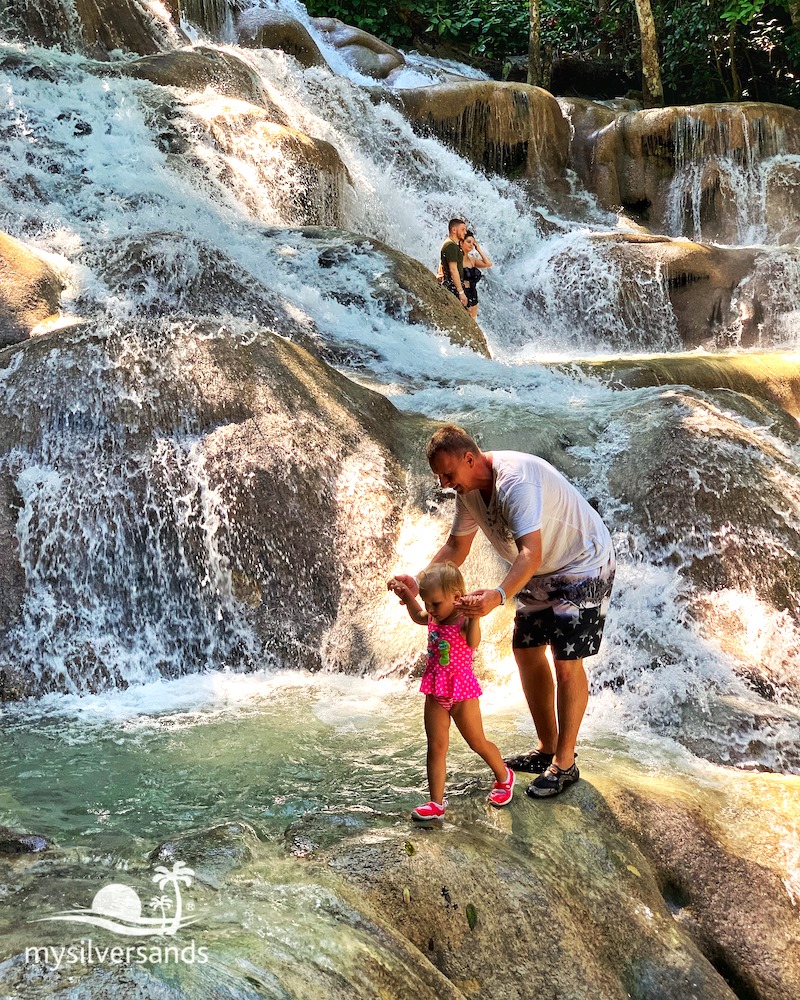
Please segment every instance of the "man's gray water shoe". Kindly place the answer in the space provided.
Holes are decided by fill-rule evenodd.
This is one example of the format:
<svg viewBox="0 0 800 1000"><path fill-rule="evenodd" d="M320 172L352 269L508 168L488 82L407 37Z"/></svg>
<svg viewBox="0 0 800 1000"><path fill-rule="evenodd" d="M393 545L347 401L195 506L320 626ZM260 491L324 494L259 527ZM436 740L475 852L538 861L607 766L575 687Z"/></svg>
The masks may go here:
<svg viewBox="0 0 800 1000"><path fill-rule="evenodd" d="M530 753L504 759L504 763L512 770L516 772L540 774L548 768L553 760L555 754L535 751Z"/></svg>
<svg viewBox="0 0 800 1000"><path fill-rule="evenodd" d="M579 780L580 773L576 764L566 769L562 769L553 763L526 788L527 794L533 797L548 797L560 794L565 788Z"/></svg>

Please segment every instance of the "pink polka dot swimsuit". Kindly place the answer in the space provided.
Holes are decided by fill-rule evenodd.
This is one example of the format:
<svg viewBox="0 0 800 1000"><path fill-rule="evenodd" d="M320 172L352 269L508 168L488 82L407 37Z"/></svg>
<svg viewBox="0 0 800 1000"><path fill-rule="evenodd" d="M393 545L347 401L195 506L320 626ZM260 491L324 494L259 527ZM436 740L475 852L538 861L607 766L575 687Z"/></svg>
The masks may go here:
<svg viewBox="0 0 800 1000"><path fill-rule="evenodd" d="M448 625L428 621L428 634L427 664L421 680L420 693L434 695L447 709L455 702L480 697L482 691L472 669L473 651L460 631L463 617L456 622Z"/></svg>

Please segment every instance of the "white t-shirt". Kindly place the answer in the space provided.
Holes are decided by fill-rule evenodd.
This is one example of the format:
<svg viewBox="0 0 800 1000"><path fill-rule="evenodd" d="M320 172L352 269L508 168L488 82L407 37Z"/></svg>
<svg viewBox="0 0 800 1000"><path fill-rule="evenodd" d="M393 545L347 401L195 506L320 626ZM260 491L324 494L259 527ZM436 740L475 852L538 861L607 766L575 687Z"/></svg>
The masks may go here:
<svg viewBox="0 0 800 1000"><path fill-rule="evenodd" d="M542 561L535 578L554 575L595 577L613 558L613 547L610 533L596 511L557 469L539 457L512 451L491 452L494 477L492 495L487 505L478 489L458 496L452 529L453 535L472 535L480 527L498 554L512 564L519 553L514 540L537 529L541 531Z"/></svg>

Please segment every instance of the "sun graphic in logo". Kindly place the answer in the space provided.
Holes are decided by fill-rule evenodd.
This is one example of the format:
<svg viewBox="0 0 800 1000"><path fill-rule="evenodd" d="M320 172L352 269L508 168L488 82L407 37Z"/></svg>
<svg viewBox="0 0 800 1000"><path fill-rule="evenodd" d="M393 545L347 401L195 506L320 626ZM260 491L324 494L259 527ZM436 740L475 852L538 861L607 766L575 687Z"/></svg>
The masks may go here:
<svg viewBox="0 0 800 1000"><path fill-rule="evenodd" d="M157 883L162 891L170 885L174 892L174 898L167 895L155 896L150 900L150 907L161 912L161 917L142 916L142 901L134 889L122 883L112 883L101 888L94 896L91 907L70 910L46 917L38 918L36 922L45 921L58 921L88 923L128 936L158 935L173 935L182 927L194 922L197 917L183 917L183 901L179 885L190 886L195 872L178 859L170 870L163 866L157 866L152 880ZM168 916L167 910L172 910L172 915Z"/></svg>
<svg viewBox="0 0 800 1000"><path fill-rule="evenodd" d="M142 903L136 891L124 884L113 883L102 888L96 893L92 902L91 910L95 913L128 921L137 921L141 918Z"/></svg>

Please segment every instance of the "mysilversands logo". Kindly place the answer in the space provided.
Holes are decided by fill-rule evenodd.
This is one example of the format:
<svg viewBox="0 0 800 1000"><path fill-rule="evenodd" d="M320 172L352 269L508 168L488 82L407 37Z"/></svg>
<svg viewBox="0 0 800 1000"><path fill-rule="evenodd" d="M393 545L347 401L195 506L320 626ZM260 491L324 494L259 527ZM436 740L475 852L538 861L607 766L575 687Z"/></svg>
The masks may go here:
<svg viewBox="0 0 800 1000"><path fill-rule="evenodd" d="M182 928L194 922L198 917L185 915L180 885L191 886L195 872L178 859L170 870L158 865L152 878L163 895L154 895L149 901L150 910L161 916L143 916L143 904L137 892L127 884L115 883L103 886L94 896L91 906L63 911L53 915L36 918L34 922L60 922L89 924L125 936L141 938L145 936L174 936ZM187 962L204 964L208 961L208 949L196 947L194 939L183 947L151 944L126 947L97 947L90 939L82 938L79 945L65 946L41 946L26 949L26 961L48 964L58 968L63 964L74 965Z"/></svg>

